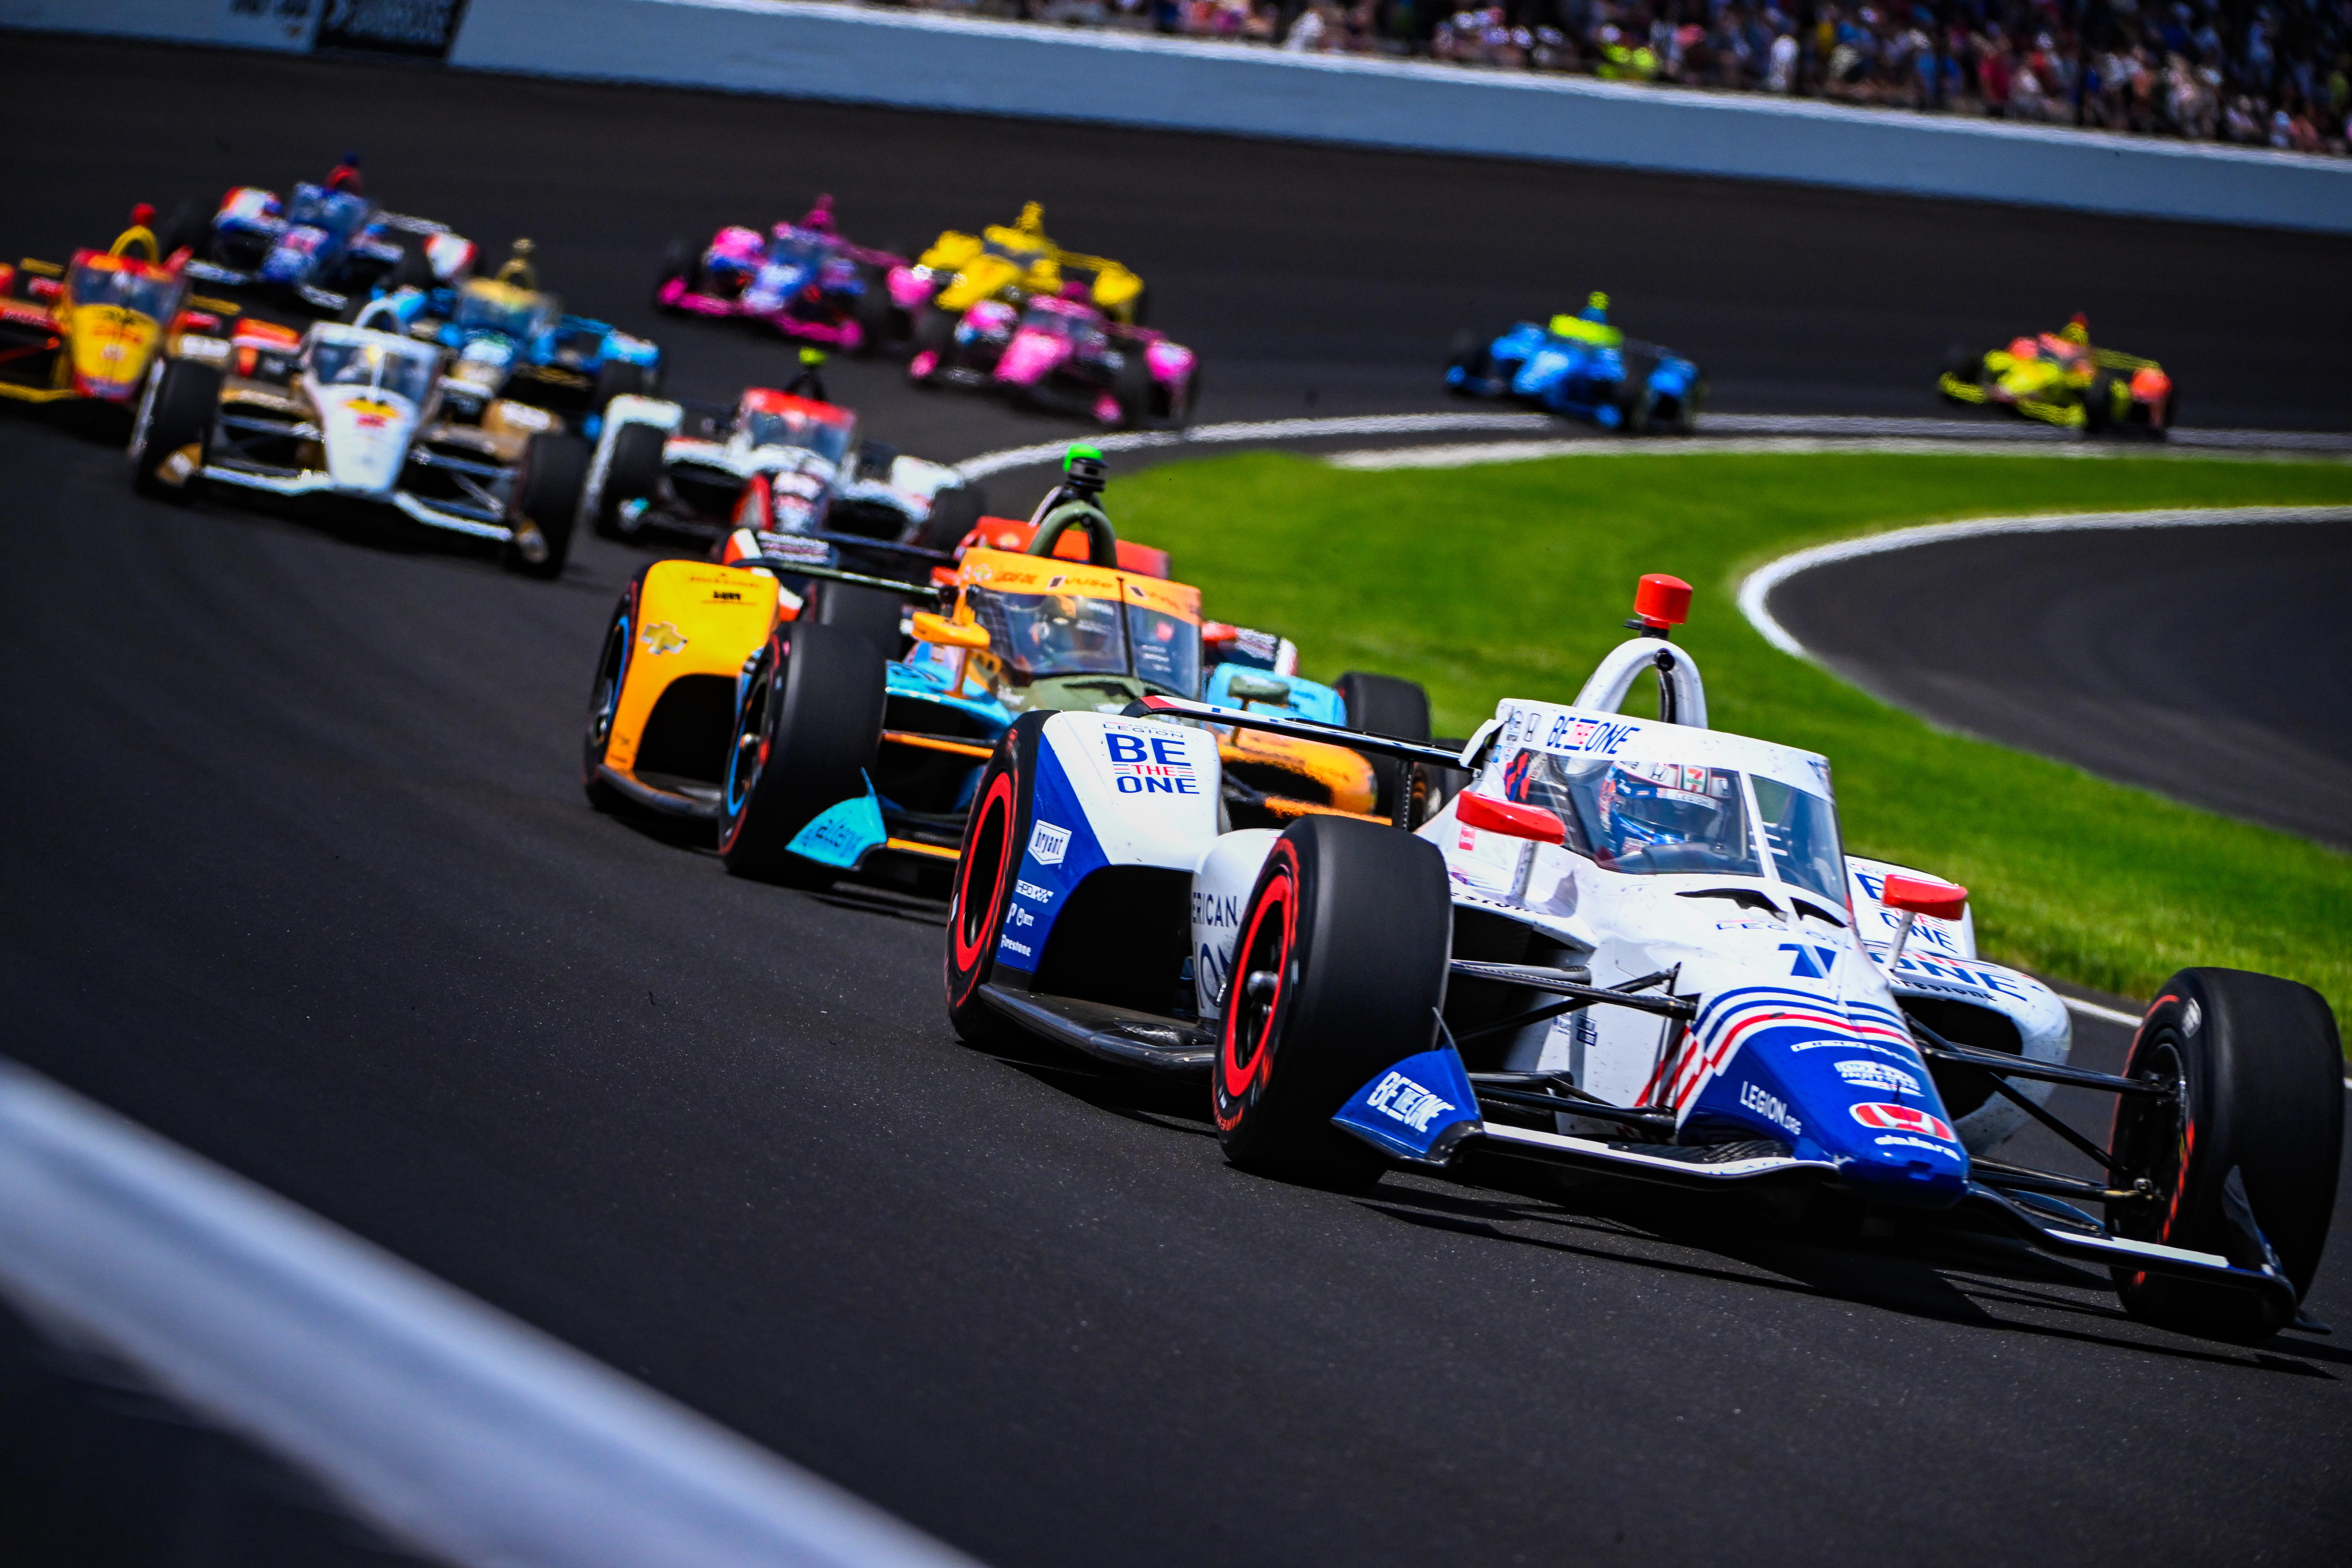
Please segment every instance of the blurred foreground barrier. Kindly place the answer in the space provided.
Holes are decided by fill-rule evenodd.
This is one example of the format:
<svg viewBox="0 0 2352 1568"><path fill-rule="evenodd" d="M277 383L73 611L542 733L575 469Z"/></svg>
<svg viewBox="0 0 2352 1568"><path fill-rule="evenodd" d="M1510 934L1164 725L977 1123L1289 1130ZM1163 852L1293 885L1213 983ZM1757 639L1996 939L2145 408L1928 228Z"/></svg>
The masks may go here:
<svg viewBox="0 0 2352 1568"><path fill-rule="evenodd" d="M0 1292L31 1320L131 1363L172 1395L308 1472L386 1534L453 1563L634 1568L971 1568L970 1561L781 1458L320 1219L12 1064L0 1061Z"/></svg>
<svg viewBox="0 0 2352 1568"><path fill-rule="evenodd" d="M1355 57L1307 55L1197 41L862 9L796 0L470 0L448 60L471 68L654 82L844 100L1782 181L2200 220L2352 233L2352 161L2046 127L1871 110L1754 94L1718 94Z"/></svg>

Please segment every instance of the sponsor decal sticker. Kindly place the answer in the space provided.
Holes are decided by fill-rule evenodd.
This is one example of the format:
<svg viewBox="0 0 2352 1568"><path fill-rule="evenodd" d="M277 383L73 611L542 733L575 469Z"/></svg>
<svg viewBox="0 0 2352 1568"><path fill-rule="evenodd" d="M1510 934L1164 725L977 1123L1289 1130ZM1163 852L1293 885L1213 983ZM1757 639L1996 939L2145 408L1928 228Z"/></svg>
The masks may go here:
<svg viewBox="0 0 2352 1568"><path fill-rule="evenodd" d="M1858 1058L1836 1061L1833 1068L1845 1082L1886 1092L1919 1096L1923 1093L1919 1080L1909 1073L1885 1062Z"/></svg>
<svg viewBox="0 0 2352 1568"><path fill-rule="evenodd" d="M1029 900L1041 904L1049 904L1055 896L1055 890L1024 880L1016 880L1013 891L1016 898ZM1194 895L1197 902L1199 895Z"/></svg>
<svg viewBox="0 0 2352 1568"><path fill-rule="evenodd" d="M1116 789L1122 794L1136 795L1156 793L1192 795L1200 795L1198 779L1182 737L1172 735L1145 736L1112 731L1105 734Z"/></svg>
<svg viewBox="0 0 2352 1568"><path fill-rule="evenodd" d="M1790 1114L1785 1101L1766 1090L1751 1080L1743 1082L1738 1098L1742 1106L1780 1127L1793 1137L1801 1135L1802 1122Z"/></svg>
<svg viewBox="0 0 2352 1568"><path fill-rule="evenodd" d="M1875 1143L1881 1146L1912 1147L1933 1152L1956 1161L1961 1157L1958 1151L1947 1145L1907 1135L1886 1135L1875 1139Z"/></svg>
<svg viewBox="0 0 2352 1568"><path fill-rule="evenodd" d="M1028 847L1028 855L1041 865L1055 865L1061 863L1066 852L1071 835L1069 829L1042 821L1034 824L1032 836Z"/></svg>
<svg viewBox="0 0 2352 1568"><path fill-rule="evenodd" d="M1237 926L1241 894L1213 894L1195 890L1192 896L1193 924L1217 929Z"/></svg>
<svg viewBox="0 0 2352 1568"><path fill-rule="evenodd" d="M1027 945L1013 939L1007 934L1002 938L1000 944L1001 948L1015 952L1024 957L1033 957L1032 949Z"/></svg>
<svg viewBox="0 0 2352 1568"><path fill-rule="evenodd" d="M1923 1110L1889 1102L1859 1102L1850 1108L1851 1115L1862 1125L1874 1130L1918 1135L1950 1142L1957 1142L1950 1127L1940 1119Z"/></svg>
<svg viewBox="0 0 2352 1568"><path fill-rule="evenodd" d="M1455 1107L1399 1071L1390 1070L1367 1098L1367 1106L1411 1127L1417 1133L1425 1133L1434 1117Z"/></svg>
<svg viewBox="0 0 2352 1568"><path fill-rule="evenodd" d="M1579 752L1614 755L1637 728L1633 723L1615 723L1562 715L1555 719L1542 742L1543 749L1557 752Z"/></svg>
<svg viewBox="0 0 2352 1568"><path fill-rule="evenodd" d="M1007 906L1007 922L1009 927L1024 928L1035 924L1035 918L1026 910L1015 904Z"/></svg>
<svg viewBox="0 0 2352 1568"><path fill-rule="evenodd" d="M646 624L641 634L640 640L647 653L656 655L675 654L683 650L688 645L688 639L681 634L674 624L667 622Z"/></svg>

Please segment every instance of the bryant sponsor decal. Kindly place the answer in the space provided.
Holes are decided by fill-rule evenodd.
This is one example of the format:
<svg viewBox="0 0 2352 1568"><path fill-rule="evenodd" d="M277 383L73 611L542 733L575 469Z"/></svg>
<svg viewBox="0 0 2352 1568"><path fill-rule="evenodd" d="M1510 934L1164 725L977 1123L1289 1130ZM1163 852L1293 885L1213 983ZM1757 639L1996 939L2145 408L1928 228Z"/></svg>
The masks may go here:
<svg viewBox="0 0 2352 1568"><path fill-rule="evenodd" d="M1027 854L1041 865L1057 865L1064 859L1070 838L1070 830L1039 820L1034 826Z"/></svg>

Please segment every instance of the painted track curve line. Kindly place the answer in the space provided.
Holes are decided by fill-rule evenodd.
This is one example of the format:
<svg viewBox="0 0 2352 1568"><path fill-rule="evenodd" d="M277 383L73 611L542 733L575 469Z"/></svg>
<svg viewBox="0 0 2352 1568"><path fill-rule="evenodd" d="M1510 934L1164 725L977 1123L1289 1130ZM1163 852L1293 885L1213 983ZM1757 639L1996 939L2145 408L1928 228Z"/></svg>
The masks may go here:
<svg viewBox="0 0 2352 1568"><path fill-rule="evenodd" d="M1833 563L1949 541L1997 535L2251 524L2352 522L2352 508L2251 506L2232 508L2154 510L2137 511L2033 514L1920 525L1803 549L1778 558L1745 575L1736 591L1739 611L1770 644L1785 653L1818 664L1822 662L1771 614L1769 600L1775 590L1804 572Z"/></svg>

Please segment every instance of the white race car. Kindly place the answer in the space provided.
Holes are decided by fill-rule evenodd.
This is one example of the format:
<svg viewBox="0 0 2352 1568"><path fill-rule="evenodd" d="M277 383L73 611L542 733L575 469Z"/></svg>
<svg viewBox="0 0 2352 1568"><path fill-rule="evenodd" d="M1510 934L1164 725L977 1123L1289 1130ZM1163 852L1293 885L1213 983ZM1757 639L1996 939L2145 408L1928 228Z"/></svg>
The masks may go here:
<svg viewBox="0 0 2352 1568"><path fill-rule="evenodd" d="M731 409L637 396L617 397L606 409L583 507L598 532L619 539L661 530L709 540L748 530L741 553L786 556L817 565L839 565L845 547L852 565L880 567L887 561L948 562L952 550L981 517L982 499L957 469L863 438L855 411L821 399L766 388L749 388Z"/></svg>
<svg viewBox="0 0 2352 1568"><path fill-rule="evenodd" d="M233 340L182 338L176 357L158 363L142 393L129 449L134 481L143 492L190 496L200 489L253 491L296 500L385 506L424 525L499 542L512 564L534 575L554 576L564 563L590 457L589 447L555 414L502 397L444 396L448 361L441 348L368 323L399 326L390 300L369 305L356 324L315 323L297 340L271 328Z"/></svg>
<svg viewBox="0 0 2352 1568"><path fill-rule="evenodd" d="M2111 1272L2127 1310L2216 1338L2258 1339L2295 1324L2331 1220L2343 1128L2336 1023L2318 994L2291 982L2223 969L2182 970L2150 1007L2122 1077L2068 1067L2069 1015L2047 986L1976 954L1965 889L1843 851L1826 760L1802 750L1709 730L1698 667L1669 637L1687 610L1688 586L1651 576L1635 602L1645 632L1612 651L1572 705L1507 700L1461 753L1152 696L1123 714L1030 713L1007 731L977 786L957 877L946 960L950 1018L975 1043L1018 1027L1109 1059L1210 1078L1216 1126L1234 1164L1332 1185L1367 1184L1392 1160L1442 1170L1474 1150L1702 1190L1759 1189L1897 1224L1989 1231ZM1214 720L1470 771L1473 782L1422 825L1310 815L1284 830L1223 831ZM2022 1169L1990 1157L2029 1119L2043 1121L2086 1155L2097 1176ZM2059 1083L2115 1093L2118 1112L2104 1147L2064 1125L2043 1104ZM1660 721L1618 711L1645 674L1658 679Z"/></svg>

